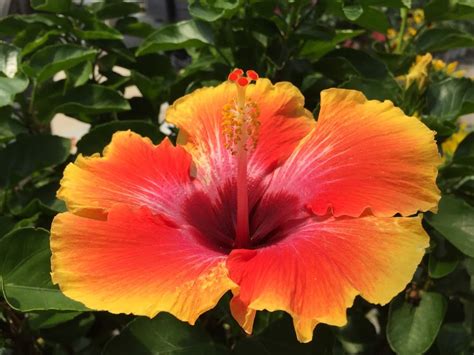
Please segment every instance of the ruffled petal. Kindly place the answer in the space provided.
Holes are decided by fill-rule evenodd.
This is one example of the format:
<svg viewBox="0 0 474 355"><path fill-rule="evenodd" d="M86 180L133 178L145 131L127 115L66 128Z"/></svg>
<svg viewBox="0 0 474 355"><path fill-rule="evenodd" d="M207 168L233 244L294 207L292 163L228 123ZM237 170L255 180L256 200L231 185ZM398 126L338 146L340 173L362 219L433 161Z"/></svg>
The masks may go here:
<svg viewBox="0 0 474 355"><path fill-rule="evenodd" d="M134 206L147 206L155 212L163 212L175 218L179 217L179 204L192 187L190 174L191 156L181 147L174 147L167 138L156 147L148 138L142 137L130 131L123 131L114 134L111 143L105 149L102 157L97 154L90 157L79 156L75 162L68 165L64 172L58 197L66 202L69 211L80 215L103 219L110 208L117 203L124 203Z"/></svg>
<svg viewBox="0 0 474 355"><path fill-rule="evenodd" d="M359 294L372 303L386 304L398 293L402 290L411 279L424 254L424 250L429 244L429 240L421 225L421 217L382 218L370 216L359 218L311 218L285 238L276 243L253 250L232 250L227 262L230 278L240 286L238 297L239 306L236 319L248 329L252 329L246 316L253 310L283 310L292 315L298 339L303 342L310 342L314 328L318 322L339 326L346 324L346 308L351 306L355 296Z"/></svg>
<svg viewBox="0 0 474 355"><path fill-rule="evenodd" d="M282 167L276 171L272 179L272 185L268 190L269 195L284 191L299 196L317 215L325 215L330 208L334 215L359 216L368 208L374 215L388 217L399 213L405 216L435 208L440 197L439 191L436 185L437 166L441 163L434 137L434 133L416 118L406 116L389 101L368 100L358 91L335 89L322 91L321 109L317 126L298 146Z"/></svg>
<svg viewBox="0 0 474 355"><path fill-rule="evenodd" d="M238 295L235 295L230 302L230 307L231 313L234 318L239 324L242 328L247 334L251 334L253 329L253 325L255 318L256 314L256 310L250 308L242 301Z"/></svg>
<svg viewBox="0 0 474 355"><path fill-rule="evenodd" d="M123 205L116 205L110 210L106 221L86 218L69 213L60 214L54 218L51 234L52 264L52 278L66 295L93 309L104 310L114 313L128 313L152 317L162 311L171 313L178 318L193 324L200 314L213 307L225 292L236 286L229 278L225 263L226 256L211 246L195 229L178 226L166 218L152 214L146 207L134 208Z"/></svg>
<svg viewBox="0 0 474 355"><path fill-rule="evenodd" d="M180 137L177 142L184 144L185 148L192 154L197 167L197 178L210 186L218 186L219 182L231 180L235 173L235 158L224 146L224 137L222 131L222 114L225 105L231 103L236 97L237 91L234 83L226 82L218 86L199 89L179 99L168 109L166 119L180 128ZM297 88L289 83L280 83L273 85L268 79L259 79L255 85L248 85L246 93L246 97L257 104L260 112L259 118L260 124L257 147L249 156L248 172L250 180L257 179L271 171L274 167L291 154L300 139L306 135L315 124L309 111L304 109L304 98Z"/></svg>

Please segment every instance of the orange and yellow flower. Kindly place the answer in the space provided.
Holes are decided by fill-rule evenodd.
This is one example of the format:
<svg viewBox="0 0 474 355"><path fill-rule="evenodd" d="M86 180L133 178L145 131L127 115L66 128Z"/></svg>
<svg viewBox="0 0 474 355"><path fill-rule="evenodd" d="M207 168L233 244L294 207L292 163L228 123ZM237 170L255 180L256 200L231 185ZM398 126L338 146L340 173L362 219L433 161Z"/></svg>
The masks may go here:
<svg viewBox="0 0 474 355"><path fill-rule="evenodd" d="M423 23L425 19L424 10L420 8L418 9L416 9L412 12L413 20L415 23L415 24L419 25Z"/></svg>
<svg viewBox="0 0 474 355"><path fill-rule="evenodd" d="M428 69L430 64L432 60L432 56L429 52L424 55L417 55L415 62L411 66L407 74L397 77L397 80L404 84L405 89L407 89L414 83L416 83L419 90L422 90L425 86L428 76Z"/></svg>
<svg viewBox="0 0 474 355"><path fill-rule="evenodd" d="M464 76L465 72L464 70L456 70L459 63L457 61L446 64L443 60L439 59L433 59L432 62L432 66L434 70L439 72L443 72L447 75L458 78L460 78Z"/></svg>
<svg viewBox="0 0 474 355"><path fill-rule="evenodd" d="M468 128L466 123L461 123L457 131L453 134L441 144L442 152L443 153L442 157L444 161L451 159L454 155L458 146L467 136L471 132Z"/></svg>
<svg viewBox="0 0 474 355"><path fill-rule="evenodd" d="M179 145L173 146L167 138L156 146L149 140L129 131L116 133L102 156L80 157L66 168L58 196L67 203L68 211L54 218L51 237L53 280L66 295L94 309L153 317L164 310L191 324L204 312L214 307L224 293L232 291L231 312L246 332L251 333L256 310L283 310L292 315L298 339L303 342L311 341L315 326L320 322L340 326L346 324L346 310L359 294L371 303L385 304L409 282L428 245L428 238L416 213L435 209L440 196L435 181L440 160L432 131L415 118L406 116L389 101L367 100L359 91L331 89L322 92L319 118L317 123L304 107L304 98L297 88L286 82L274 84L250 71L235 70L223 84L198 90L176 101L167 112L167 120L180 128Z"/></svg>

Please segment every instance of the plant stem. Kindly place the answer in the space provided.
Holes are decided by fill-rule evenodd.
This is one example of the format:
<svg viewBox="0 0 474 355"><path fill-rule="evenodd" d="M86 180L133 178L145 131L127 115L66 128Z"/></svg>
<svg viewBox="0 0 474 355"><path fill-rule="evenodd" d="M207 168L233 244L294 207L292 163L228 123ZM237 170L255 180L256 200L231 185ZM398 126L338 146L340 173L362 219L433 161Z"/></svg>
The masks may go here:
<svg viewBox="0 0 474 355"><path fill-rule="evenodd" d="M36 80L33 80L32 92L30 98L29 107L28 111L31 116L34 116L34 104L36 93L37 88L37 84Z"/></svg>
<svg viewBox="0 0 474 355"><path fill-rule="evenodd" d="M403 38L405 33L407 21L408 9L404 7L400 8L401 23L397 39L397 46L395 50L395 53L399 54L403 52Z"/></svg>

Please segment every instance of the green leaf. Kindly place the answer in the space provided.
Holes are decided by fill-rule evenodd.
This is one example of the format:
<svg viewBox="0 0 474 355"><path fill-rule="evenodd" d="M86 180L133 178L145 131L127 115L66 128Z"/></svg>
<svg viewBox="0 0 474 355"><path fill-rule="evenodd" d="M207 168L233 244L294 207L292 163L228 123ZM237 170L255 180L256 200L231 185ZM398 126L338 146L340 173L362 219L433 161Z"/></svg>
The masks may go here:
<svg viewBox="0 0 474 355"><path fill-rule="evenodd" d="M436 131L439 137L446 137L450 136L456 132L458 128L454 122L435 116L430 116L422 115L422 122L432 130Z"/></svg>
<svg viewBox="0 0 474 355"><path fill-rule="evenodd" d="M369 321L365 315L359 312L352 312L348 317L348 323L337 330L337 336L345 352L346 353L351 354L374 353L375 349L376 333L374 325Z"/></svg>
<svg viewBox="0 0 474 355"><path fill-rule="evenodd" d="M353 76L360 76L366 78L381 80L387 78L389 71L383 62L365 52L349 48L341 48L332 51L319 60L314 67L319 71L331 79L344 81Z"/></svg>
<svg viewBox="0 0 474 355"><path fill-rule="evenodd" d="M354 21L358 25L365 28L383 33L387 31L390 26L387 16L384 12L378 9L370 7L365 7L362 15Z"/></svg>
<svg viewBox="0 0 474 355"><path fill-rule="evenodd" d="M242 1L238 0L225 1L221 0L216 1L198 0L190 0L189 3L188 8L190 15L194 18L200 19L207 22L213 22L222 18L226 18L231 16L236 13L242 4Z"/></svg>
<svg viewBox="0 0 474 355"><path fill-rule="evenodd" d="M150 79L153 77L159 77L164 78L168 81L172 82L176 79L176 75L175 70L172 64L168 55L164 54L158 54L154 53L154 54L145 55L138 58L135 65L133 66L133 70L138 72L141 74L146 76Z"/></svg>
<svg viewBox="0 0 474 355"><path fill-rule="evenodd" d="M161 51L184 49L198 47L205 45L211 45L214 43L213 32L210 26L206 23L192 20L188 20L166 26L159 29L146 38L137 51L137 55L139 56L150 53Z"/></svg>
<svg viewBox="0 0 474 355"><path fill-rule="evenodd" d="M10 200L8 202L8 207L12 213L18 216L32 216L39 213L53 217L59 212L66 212L66 207L64 201L57 199L56 194L59 188L59 182L56 180L54 181L43 185L39 187L35 185L31 186L27 185L13 193Z"/></svg>
<svg viewBox="0 0 474 355"><path fill-rule="evenodd" d="M16 74L18 70L18 67L20 59L20 49L10 44L0 41L0 72L4 74L8 78L13 78Z"/></svg>
<svg viewBox="0 0 474 355"><path fill-rule="evenodd" d="M455 152L454 159L452 159L456 162L458 162L465 158L470 158L474 157L474 132L471 132L464 138L458 146Z"/></svg>
<svg viewBox="0 0 474 355"><path fill-rule="evenodd" d="M452 244L463 253L474 258L474 208L462 200L450 195L444 195L439 204L439 209L437 214L432 214L426 215L425 220L435 229L440 233Z"/></svg>
<svg viewBox="0 0 474 355"><path fill-rule="evenodd" d="M428 271L430 276L435 279L444 277L448 275L454 271L459 264L460 258L457 251L448 243L443 243L446 245L438 245L434 251L429 255Z"/></svg>
<svg viewBox="0 0 474 355"><path fill-rule="evenodd" d="M159 130L157 126L145 121L132 120L134 121L116 121L103 124L96 126L77 143L77 152L86 155L91 155L98 152L102 152L105 147L109 144L114 133L118 131L130 130L143 136L151 139L156 144L160 142L164 137L164 136Z"/></svg>
<svg viewBox="0 0 474 355"><path fill-rule="evenodd" d="M433 343L438 333L445 315L447 306L447 301L441 294L433 292L422 292L420 304L416 305L406 302L403 294L400 295L391 302L387 327L387 338L391 348L398 354L420 354L425 353Z"/></svg>
<svg viewBox="0 0 474 355"><path fill-rule="evenodd" d="M71 68L84 61L91 60L96 56L97 52L94 50L81 47L77 45L67 44L58 44L45 47L35 53L25 65L24 69L27 74L36 78L38 82L42 82L54 76L57 72Z"/></svg>
<svg viewBox="0 0 474 355"><path fill-rule="evenodd" d="M444 182L450 189L461 195L474 196L474 186L473 182L474 172L474 133L470 132L461 142L457 148L450 163L445 166L441 171L440 177L440 181Z"/></svg>
<svg viewBox="0 0 474 355"><path fill-rule="evenodd" d="M472 80L465 78L448 78L429 86L427 90L427 106L430 115L438 117L444 120L450 120L457 119L462 114L470 113L471 109L474 109L474 83Z"/></svg>
<svg viewBox="0 0 474 355"><path fill-rule="evenodd" d="M4 107L0 109L0 142L10 140L14 138L21 133L26 133L27 131L26 127L17 119L13 116L12 107Z"/></svg>
<svg viewBox="0 0 474 355"><path fill-rule="evenodd" d="M33 9L40 11L45 11L59 13L67 12L70 9L71 5L71 0L31 0L31 5Z"/></svg>
<svg viewBox="0 0 474 355"><path fill-rule="evenodd" d="M140 4L132 2L123 2L107 2L97 3L97 7L93 9L98 17L103 20L117 18L119 18L143 11Z"/></svg>
<svg viewBox="0 0 474 355"><path fill-rule="evenodd" d="M35 330L46 329L51 328L69 321L73 319L82 314L81 312L67 311L63 312L51 311L46 311L38 313L33 313L29 314L28 320L28 324L31 329Z"/></svg>
<svg viewBox="0 0 474 355"><path fill-rule="evenodd" d="M357 2L349 2L349 15L356 18L353 22L362 27L375 31L385 33L390 26L390 24L385 13L378 9L369 5L379 5L376 0L362 0ZM324 3L327 7L327 12L343 18L348 18L341 5L342 1L328 1ZM394 7L399 7L404 5L398 0L390 0L390 5ZM357 18L356 15L360 13L359 4L362 5L363 11ZM351 5L355 4L355 7L351 7Z"/></svg>
<svg viewBox="0 0 474 355"><path fill-rule="evenodd" d="M288 315L273 322L260 334L245 338L239 341L236 345L233 354L238 355L283 354L314 355L333 354L332 350L335 340L334 336L330 328L326 324L321 324L316 327L314 334L314 340L310 343L304 344L297 341L296 336L292 322Z"/></svg>
<svg viewBox="0 0 474 355"><path fill-rule="evenodd" d="M422 53L444 51L456 48L467 48L474 47L474 36L466 32L453 28L433 28L427 30L420 35L415 44L417 51Z"/></svg>
<svg viewBox="0 0 474 355"><path fill-rule="evenodd" d="M121 333L110 341L105 347L103 351L103 355L138 354L172 355L217 354L225 354L221 347L213 343L212 339L201 329L197 326L192 326L180 321L168 314L162 313L153 319L141 317L130 322Z"/></svg>
<svg viewBox="0 0 474 355"><path fill-rule="evenodd" d="M118 74L114 72L110 72L105 76L107 76L107 80L101 84L108 88L116 91L120 91L130 85L129 83L131 80L131 76L123 76Z"/></svg>
<svg viewBox="0 0 474 355"><path fill-rule="evenodd" d="M74 353L91 354L101 354L101 352L97 345L91 347L86 345L91 342L101 342L102 335L96 335L93 339L89 338L91 329L95 323L95 315L92 313L84 313L79 315L73 319L62 323L54 327L44 328L40 329L41 336L49 342L53 343L60 343L55 345L57 346L61 344L66 347L73 347ZM85 350L80 352L79 349ZM85 345L88 347L84 349ZM98 334L94 332L93 334Z"/></svg>
<svg viewBox="0 0 474 355"><path fill-rule="evenodd" d="M50 262L51 254L49 246L49 235L46 230L30 228L24 228L12 232L0 240L0 272L3 288L3 294L10 306L23 312L38 310L66 310L83 311L88 310L85 306L64 296L58 288L52 284L50 273Z"/></svg>
<svg viewBox="0 0 474 355"><path fill-rule="evenodd" d="M358 90L364 93L364 94L368 99L373 100L373 99L382 101L386 100L390 100L395 103L399 101L401 96L401 89L399 85L391 77L384 80L371 79L363 77L359 77L353 76L348 81L344 82L341 86L343 88Z"/></svg>
<svg viewBox="0 0 474 355"><path fill-rule="evenodd" d="M152 103L157 102L159 97L166 89L165 83L165 79L161 77L149 77L137 71L133 71L131 76L133 81L140 91L144 97L148 98Z"/></svg>
<svg viewBox="0 0 474 355"><path fill-rule="evenodd" d="M93 67L91 61L86 61L75 66L71 68L66 71L66 87L69 89L73 88L78 87L87 83L92 74Z"/></svg>
<svg viewBox="0 0 474 355"><path fill-rule="evenodd" d="M411 6L411 0L360 0L362 5L365 6L379 6L395 8L407 7L410 8Z"/></svg>
<svg viewBox="0 0 474 355"><path fill-rule="evenodd" d="M87 115L94 115L102 113L108 113L129 110L130 106L127 101L118 92L101 85L91 84L85 84L70 91L63 96L60 94L44 99L38 105L40 121L49 121L56 113L63 113L72 115L74 117L88 121Z"/></svg>
<svg viewBox="0 0 474 355"><path fill-rule="evenodd" d="M315 61L317 60L335 48L338 44L347 40L358 36L364 33L364 30L346 30L336 30L335 34L333 38L329 40L310 40L305 42L301 51L301 55L307 58L311 61Z"/></svg>
<svg viewBox="0 0 474 355"><path fill-rule="evenodd" d="M38 216L36 215L31 217L22 219L15 218L7 216L0 216L0 238L7 235L15 230L28 227L34 227L34 225L37 221Z"/></svg>
<svg viewBox="0 0 474 355"><path fill-rule="evenodd" d="M15 95L24 91L27 89L29 82L28 78L22 73L18 73L17 77L11 78L0 77L0 107L9 105L13 103L15 98Z"/></svg>
<svg viewBox="0 0 474 355"><path fill-rule="evenodd" d="M351 21L355 21L356 20L363 14L364 10L361 4L356 2L355 3L351 1L350 4L346 4L346 2L343 3L342 8L343 12L347 19Z"/></svg>
<svg viewBox="0 0 474 355"><path fill-rule="evenodd" d="M73 31L75 35L80 38L86 40L123 40L123 35L117 30L100 21L94 21L89 24L83 29Z"/></svg>
<svg viewBox="0 0 474 355"><path fill-rule="evenodd" d="M440 355L469 355L469 350L472 339L472 335L465 326L461 323L445 323L441 328L439 332L438 337L436 342L440 353Z"/></svg>
<svg viewBox="0 0 474 355"><path fill-rule="evenodd" d="M30 27L43 29L47 28L52 29L58 29L60 28L64 31L71 29L72 27L69 19L54 14L40 13L33 13L35 14L23 15L11 15L0 19L0 36L12 36L14 37L19 33Z"/></svg>
<svg viewBox="0 0 474 355"><path fill-rule="evenodd" d="M11 186L38 170L57 165L65 161L69 155L70 149L70 140L52 135L20 135L15 142L9 144L4 148L0 150L0 165L2 168L2 174L0 174L0 187L4 187Z"/></svg>
<svg viewBox="0 0 474 355"><path fill-rule="evenodd" d="M474 19L474 2L471 0L464 1L454 0L432 0L424 7L425 17L429 22L445 20L470 20Z"/></svg>
<svg viewBox="0 0 474 355"><path fill-rule="evenodd" d="M21 52L23 56L25 56L33 52L37 49L42 46L50 40L50 38L58 37L62 32L59 30L51 30L47 31L44 31L40 36L35 38L34 40L27 43L23 48Z"/></svg>
<svg viewBox="0 0 474 355"><path fill-rule="evenodd" d="M16 222L12 217L4 216L0 216L0 238L2 237L14 229Z"/></svg>
<svg viewBox="0 0 474 355"><path fill-rule="evenodd" d="M155 30L155 28L149 24L140 21L134 17L125 17L127 18L119 19L114 27L122 33L140 38L145 38L152 34Z"/></svg>

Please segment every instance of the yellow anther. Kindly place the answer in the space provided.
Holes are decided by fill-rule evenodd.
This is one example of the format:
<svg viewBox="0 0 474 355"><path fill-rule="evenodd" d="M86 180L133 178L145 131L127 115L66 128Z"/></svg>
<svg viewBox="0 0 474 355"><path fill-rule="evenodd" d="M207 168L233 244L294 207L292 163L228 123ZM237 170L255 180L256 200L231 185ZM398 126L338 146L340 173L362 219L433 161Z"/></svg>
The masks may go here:
<svg viewBox="0 0 474 355"><path fill-rule="evenodd" d="M225 146L232 154L236 154L242 150L247 151L251 149L255 149L257 142L258 134L260 123L258 119L260 113L257 104L253 101L246 98L245 93L248 85L242 85L242 79L250 80L254 80L258 79L258 75L253 71L247 71L249 78L241 77L243 71L236 69L229 76L229 80L234 82L236 87L236 97L231 102L224 105L222 117L222 130L225 140Z"/></svg>
<svg viewBox="0 0 474 355"><path fill-rule="evenodd" d="M232 148L231 151L236 151L240 148L247 151L254 148L257 142L260 123L258 119L259 115L258 107L255 102L249 100L245 101L243 105L238 104L237 100L233 100L232 104L226 105L224 106L222 123L222 131L225 138L225 142L227 149Z"/></svg>

